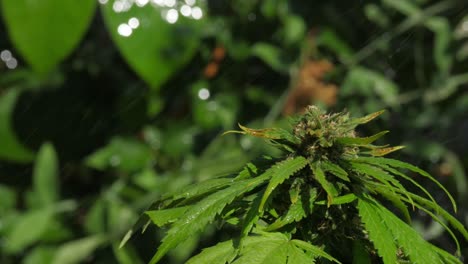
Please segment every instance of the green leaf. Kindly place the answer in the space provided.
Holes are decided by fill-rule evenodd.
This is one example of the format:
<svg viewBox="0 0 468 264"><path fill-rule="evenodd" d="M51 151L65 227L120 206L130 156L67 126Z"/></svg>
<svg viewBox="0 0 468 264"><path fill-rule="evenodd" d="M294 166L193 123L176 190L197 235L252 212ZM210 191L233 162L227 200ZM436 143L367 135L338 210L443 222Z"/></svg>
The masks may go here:
<svg viewBox="0 0 468 264"><path fill-rule="evenodd" d="M392 174L400 177L410 182L417 187L422 191L435 203L436 203L435 199L433 197L425 188L410 177L393 168L381 163L371 163L372 165L377 166ZM361 159L362 158L358 158L357 161L360 161ZM366 162L366 158L364 158L364 162Z"/></svg>
<svg viewBox="0 0 468 264"><path fill-rule="evenodd" d="M251 179L234 182L232 186L214 193L206 197L192 206L185 213L179 220L175 222L164 239L158 250L151 260L151 264L157 263L168 251L182 242L187 238L198 232L214 219L224 208L227 205L235 199L235 198L265 182L271 176L271 172L267 171L261 176Z"/></svg>
<svg viewBox="0 0 468 264"><path fill-rule="evenodd" d="M51 262L54 255L56 249L54 247L50 247L38 246L40 247L35 247L23 260L22 264L48 264Z"/></svg>
<svg viewBox="0 0 468 264"><path fill-rule="evenodd" d="M187 261L187 264L204 264L208 263L213 264L223 264L230 263L236 257L238 253L245 256L244 258L247 262L236 260L235 263L251 263L247 256L251 256L255 254L255 250L252 249L268 241L273 248L277 244L284 244L288 243L287 237L282 234L276 233L266 233L266 235L256 236L251 236L245 237L242 248L238 252L238 248L235 248L236 242L232 240L225 241L211 247L203 249L201 253L193 257ZM269 249L262 249L262 254L266 255L269 253Z"/></svg>
<svg viewBox="0 0 468 264"><path fill-rule="evenodd" d="M385 264L392 264L397 263L397 248L394 242L394 238L392 233L387 227L382 225L383 220L384 221L376 211L375 207L380 205L369 202L364 199L359 199L358 207L360 216L365 228L368 232L369 238L373 243L375 248Z"/></svg>
<svg viewBox="0 0 468 264"><path fill-rule="evenodd" d="M213 264L225 264L230 262L236 255L236 250L234 246L234 242L232 240L228 240L217 244L214 246L203 249L201 253L189 259L185 264L204 264L208 263ZM252 240L246 238L244 245L249 246L252 242Z"/></svg>
<svg viewBox="0 0 468 264"><path fill-rule="evenodd" d="M316 257L322 257L334 262L338 263L342 263L341 262L331 256L322 249L316 246L304 241L296 239L292 240L293 244L302 249L313 254L315 258Z"/></svg>
<svg viewBox="0 0 468 264"><path fill-rule="evenodd" d="M453 35L453 31L451 28L450 23L448 19L444 17L431 17L425 21L426 27L433 31L435 36L434 41L434 47L433 52L434 60L440 73L445 77L450 73L450 69L453 61L453 57L449 49L452 41Z"/></svg>
<svg viewBox="0 0 468 264"><path fill-rule="evenodd" d="M387 14L386 10L379 4L371 3L364 5L364 11L367 18L372 22L378 25L379 27L384 28L388 28L390 21L390 17L389 19L390 14Z"/></svg>
<svg viewBox="0 0 468 264"><path fill-rule="evenodd" d="M214 191L228 187L234 180L230 178L215 178L185 187L175 193L166 194L160 199L163 201L158 201L152 204L147 210L151 210L158 209L165 200L169 203L176 201L180 199L184 199L184 203L188 204L192 199L196 200L199 196L205 195ZM126 234L120 243L120 247L123 247L126 243L129 240L136 230L138 230L143 227L143 232L146 227L151 221L145 213L140 218L134 225ZM252 164L250 163L239 173L240 179L250 178L251 174L256 174L257 168Z"/></svg>
<svg viewBox="0 0 468 264"><path fill-rule="evenodd" d="M273 168L272 176L267 187L266 188L260 204L259 211L263 211L264 206L271 193L275 190L276 187L287 179L295 173L305 167L308 163L306 159L302 156L298 156L293 158L287 159L284 161L276 164Z"/></svg>
<svg viewBox="0 0 468 264"><path fill-rule="evenodd" d="M414 194L410 194L413 199L419 204L420 204L425 207L431 209L446 220L465 237L466 240L468 240L468 232L462 223L461 223L454 217L435 202L424 198Z"/></svg>
<svg viewBox="0 0 468 264"><path fill-rule="evenodd" d="M288 243L288 264L305 263L312 264L310 263L315 263L315 258L312 256L305 253L304 251L293 244L292 243Z"/></svg>
<svg viewBox="0 0 468 264"><path fill-rule="evenodd" d="M365 247L360 241L356 240L353 243L353 260L352 264L372 264L371 261L370 256L368 251Z"/></svg>
<svg viewBox="0 0 468 264"><path fill-rule="evenodd" d="M336 176L337 177L347 182L350 182L350 180L348 176L348 173L342 168L340 166L328 161L323 161L322 160L321 167L325 172L329 172Z"/></svg>
<svg viewBox="0 0 468 264"><path fill-rule="evenodd" d="M243 247L240 253L240 257L233 262L233 264L285 264L288 256L288 246L289 242L285 236L284 238L278 237L267 237L270 239L266 239L258 243Z"/></svg>
<svg viewBox="0 0 468 264"><path fill-rule="evenodd" d="M261 192L255 193L252 203L243 220L239 245L242 247L242 245L244 241L244 239L248 234L251 230L255 223L262 215L262 213L259 213L260 204L265 191Z"/></svg>
<svg viewBox="0 0 468 264"><path fill-rule="evenodd" d="M340 59L341 60L346 63L351 59L354 52L348 43L343 39L331 28L323 28L318 36L316 41L318 46L324 46L332 51L337 54Z"/></svg>
<svg viewBox="0 0 468 264"><path fill-rule="evenodd" d="M128 246L120 249L118 243L113 243L112 246L113 251L115 256L118 261L119 264L142 264L144 263L140 258L137 252L134 247Z"/></svg>
<svg viewBox="0 0 468 264"><path fill-rule="evenodd" d="M281 49L277 47L267 43L260 42L253 45L251 49L251 54L261 59L262 60L275 71L285 73L288 71L288 66L282 59Z"/></svg>
<svg viewBox="0 0 468 264"><path fill-rule="evenodd" d="M306 26L304 21L301 16L299 16L290 14L286 16L285 16L283 20L284 26L284 40L286 44L292 44L297 43L304 39L306 30Z"/></svg>
<svg viewBox="0 0 468 264"><path fill-rule="evenodd" d="M459 259L451 254L433 245L431 245L432 250L436 251L444 260L446 264L461 264L460 259Z"/></svg>
<svg viewBox="0 0 468 264"><path fill-rule="evenodd" d="M108 240L104 236L100 235L95 235L65 243L60 247L58 248L53 260L52 264L70 264L81 263L97 249L100 246Z"/></svg>
<svg viewBox="0 0 468 264"><path fill-rule="evenodd" d="M54 215L54 210L50 207L47 208L30 211L20 216L18 222L14 225L12 230L7 234L6 239L6 244L5 248L7 252L16 253L20 252L20 251L38 241L47 229Z"/></svg>
<svg viewBox="0 0 468 264"><path fill-rule="evenodd" d="M204 10L199 6L193 6L191 10L197 10L197 14L201 13L202 17L185 17L175 9L146 1L144 5L130 0L126 6L121 0L110 0L102 6L102 12L107 28L123 57L136 73L154 89L158 91L162 84L166 81L192 58L196 51L199 44L200 30L203 25Z"/></svg>
<svg viewBox="0 0 468 264"><path fill-rule="evenodd" d="M279 218L277 218L275 222L268 226L265 230L266 231L270 231L275 230L284 226L291 223L300 221L300 220L306 216L301 199L297 199L297 201L296 202L291 204L288 210L284 215Z"/></svg>
<svg viewBox="0 0 468 264"><path fill-rule="evenodd" d="M89 166L96 169L104 170L110 167L116 167L127 172L133 172L150 165L152 158L152 151L148 146L132 138L114 137L108 145L98 150L86 158L85 162Z"/></svg>
<svg viewBox="0 0 468 264"><path fill-rule="evenodd" d="M455 254L460 255L460 245L457 238L453 232L447 225L444 221L443 221L436 215L430 211L430 210L423 206L417 203L415 203L415 206L423 211L429 215L435 221L440 225L447 231L454 241L456 245L457 251L455 251L458 253ZM462 228L463 231L464 227L462 225L462 224L455 220ZM466 235L466 230L464 230L465 232Z"/></svg>
<svg viewBox="0 0 468 264"><path fill-rule="evenodd" d="M428 173L421 169L413 165L398 160L386 158L372 157L361 157L358 159L365 161L367 161L373 163L379 163L391 166L392 167L398 168L407 169L414 172L419 174L429 179L433 182L440 188L444 191L449 198L452 204L454 210L456 213L457 209L456 204L453 198L446 188L435 179Z"/></svg>
<svg viewBox="0 0 468 264"><path fill-rule="evenodd" d="M359 172L366 175L370 176L387 186L389 191L395 192L393 186L407 197L411 204L413 204L409 193L403 185L396 179L391 175L375 166L364 163L359 163L351 162L353 168Z"/></svg>
<svg viewBox="0 0 468 264"><path fill-rule="evenodd" d="M357 199L357 197L352 193L341 196L335 197L330 205L336 205L350 203ZM328 201L322 200L320 201L315 202L315 204L321 205L325 205L328 204Z"/></svg>
<svg viewBox="0 0 468 264"><path fill-rule="evenodd" d="M184 201L201 196L208 193L221 189L228 187L230 183L234 180L230 178L216 178L208 180L195 184L182 188L182 190L174 194L169 195L165 195L163 198L169 199L173 200L184 199Z"/></svg>
<svg viewBox="0 0 468 264"><path fill-rule="evenodd" d="M43 0L39 1L19 0L3 0L2 4L3 15L5 20L9 35L15 47L36 72L43 74L48 73L70 53L74 50L85 33L92 19L96 5L96 0L82 0L78 1L70 0Z"/></svg>
<svg viewBox="0 0 468 264"><path fill-rule="evenodd" d="M12 126L12 116L16 101L20 93L20 89L11 88L5 92L0 95L0 158L12 161L19 162L28 162L34 159L34 154L19 143Z"/></svg>
<svg viewBox="0 0 468 264"><path fill-rule="evenodd" d="M102 198L100 198L96 200L92 206L87 212L84 224L84 227L87 232L88 233L93 234L102 233L106 231L106 222L105 224L106 216L105 211L107 206L106 202L107 201Z"/></svg>
<svg viewBox="0 0 468 264"><path fill-rule="evenodd" d="M145 214L147 214L150 218L153 223L160 227L161 227L167 224L175 221L181 216L188 210L189 206L185 206L183 207L171 208L167 209L157 210L146 211Z"/></svg>
<svg viewBox="0 0 468 264"><path fill-rule="evenodd" d="M468 73L462 73L460 74L453 74L448 77L439 85L432 87L429 89L425 90L423 97L424 103L428 105L430 104L434 104L441 101L445 100L451 96L465 87L466 83L468 83ZM459 100L463 101L463 97L459 97L458 101ZM468 51L468 44L465 49ZM430 111L426 113L430 116Z"/></svg>
<svg viewBox="0 0 468 264"><path fill-rule="evenodd" d="M388 133L390 131L383 131L369 137L353 137L355 138L349 137L344 137L335 139L340 143L343 144L362 145L367 145L373 142L378 139L382 136Z"/></svg>
<svg viewBox="0 0 468 264"><path fill-rule="evenodd" d="M17 203L16 193L13 188L8 187L5 185L0 184L0 198L1 196L0 203L0 215L5 215L9 212L14 211L16 208L16 201ZM2 229L1 227L0 230Z"/></svg>
<svg viewBox="0 0 468 264"><path fill-rule="evenodd" d="M411 218L408 209L406 205L402 200L405 197L401 197L399 193L395 193L393 190L389 190L388 186L375 187L376 183L373 183L373 189L381 195L386 199L390 201L403 215L404 218L407 223L411 223ZM414 207L414 202L413 205Z"/></svg>
<svg viewBox="0 0 468 264"><path fill-rule="evenodd" d="M412 228L406 224L392 213L382 206L376 206L372 208L380 215L383 222L392 233L394 238L397 240L397 244L402 247L405 254L410 259L411 263L446 263L443 253L442 255L433 250L433 245L427 242Z"/></svg>
<svg viewBox="0 0 468 264"><path fill-rule="evenodd" d="M51 205L59 200L60 196L59 197L58 160L57 155L52 144L48 143L44 143L40 149L34 166L33 176L33 180L34 190L37 195L37 199L39 199L39 204L43 206Z"/></svg>
<svg viewBox="0 0 468 264"><path fill-rule="evenodd" d="M327 194L327 206L330 206L333 202L334 197L338 196L338 192L332 183L327 180L323 171L321 167L322 166L317 163L315 163L311 165L315 178L326 192Z"/></svg>
<svg viewBox="0 0 468 264"><path fill-rule="evenodd" d="M343 96L351 96L359 94L369 97L375 97L375 95L379 96L383 104L388 106L397 107L399 106L398 93L399 95L399 88L397 84L378 71L358 66L359 67L353 67L346 77L342 85L341 92Z"/></svg>

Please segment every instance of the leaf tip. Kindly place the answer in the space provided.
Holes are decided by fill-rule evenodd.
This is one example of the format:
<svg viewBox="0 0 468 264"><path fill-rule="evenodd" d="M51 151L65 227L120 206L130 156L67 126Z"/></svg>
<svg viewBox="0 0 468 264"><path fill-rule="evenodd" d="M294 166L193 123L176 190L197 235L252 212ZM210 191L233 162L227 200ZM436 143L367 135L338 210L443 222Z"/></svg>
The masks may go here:
<svg viewBox="0 0 468 264"><path fill-rule="evenodd" d="M128 241L131 237L133 233L133 229L130 229L125 235L121 241L119 245L119 249L123 248Z"/></svg>

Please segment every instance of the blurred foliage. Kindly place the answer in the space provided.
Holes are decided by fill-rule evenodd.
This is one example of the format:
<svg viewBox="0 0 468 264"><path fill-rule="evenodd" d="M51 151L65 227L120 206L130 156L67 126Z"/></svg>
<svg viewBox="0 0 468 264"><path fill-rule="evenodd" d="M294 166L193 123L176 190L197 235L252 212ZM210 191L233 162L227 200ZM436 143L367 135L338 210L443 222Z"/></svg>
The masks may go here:
<svg viewBox="0 0 468 264"><path fill-rule="evenodd" d="M162 235L150 228L144 235L137 236L122 250L117 243L142 212L158 197L188 184L232 172L261 153L275 155L274 150L253 139L219 136L223 131L234 128L239 123L254 127L280 126L288 123L287 117L311 103L320 104L330 110L346 109L358 116L385 108L389 113L368 129L367 134L385 129L391 130L389 144L408 146L398 158L415 164L438 176L460 203L458 218L468 224L467 144L468 122L468 3L463 0L433 1L429 0L335 1L237 0L233 1L197 0L101 0L97 1L45 0L40 1L0 0L0 250L0 263L146 263ZM203 247L224 239L227 235L210 229L199 237L193 237L165 259L165 263L180 263ZM449 251L454 249L447 234L424 213L414 212L417 220L413 223L425 237ZM463 256L468 257L468 244L460 238ZM431 192L436 190L430 183L422 182ZM441 205L449 206L440 194Z"/></svg>

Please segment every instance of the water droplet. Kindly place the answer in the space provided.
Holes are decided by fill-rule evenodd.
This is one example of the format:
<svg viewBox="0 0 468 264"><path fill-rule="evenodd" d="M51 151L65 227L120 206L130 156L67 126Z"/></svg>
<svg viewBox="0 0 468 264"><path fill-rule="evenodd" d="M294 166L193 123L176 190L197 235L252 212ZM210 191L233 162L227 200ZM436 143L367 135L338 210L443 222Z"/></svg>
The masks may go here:
<svg viewBox="0 0 468 264"><path fill-rule="evenodd" d="M172 7L175 6L176 2L175 0L164 0L164 5L168 7Z"/></svg>
<svg viewBox="0 0 468 264"><path fill-rule="evenodd" d="M139 20L137 18L133 17L129 19L128 24L132 29L136 29L140 24Z"/></svg>
<svg viewBox="0 0 468 264"><path fill-rule="evenodd" d="M192 10L192 17L197 20L202 18L203 14L202 9L199 7L193 7Z"/></svg>
<svg viewBox="0 0 468 264"><path fill-rule="evenodd" d="M117 30L120 35L124 37L129 37L132 33L133 30L132 29L129 25L124 23L119 25Z"/></svg>
<svg viewBox="0 0 468 264"><path fill-rule="evenodd" d="M175 9L171 9L169 10L168 10L166 15L166 19L170 24L174 24L178 19L178 11Z"/></svg>
<svg viewBox="0 0 468 264"><path fill-rule="evenodd" d="M206 88L201 88L198 92L198 97L202 100L207 100L210 96L210 91Z"/></svg>
<svg viewBox="0 0 468 264"><path fill-rule="evenodd" d="M191 15L192 12L192 8L190 6L186 5L182 5L180 9L180 12L182 15L187 17Z"/></svg>
<svg viewBox="0 0 468 264"><path fill-rule="evenodd" d="M147 3L148 5L149 0L136 0L136 3L138 7L142 7L146 5Z"/></svg>
<svg viewBox="0 0 468 264"><path fill-rule="evenodd" d="M5 61L5 62L11 59L12 57L12 53L8 50L3 50L0 54L0 56L1 60Z"/></svg>
<svg viewBox="0 0 468 264"><path fill-rule="evenodd" d="M185 0L185 3L191 6L193 6L196 2L196 0Z"/></svg>
<svg viewBox="0 0 468 264"><path fill-rule="evenodd" d="M6 64L7 68L11 69L15 69L16 68L18 64L16 59L14 58L9 59L11 60L6 61Z"/></svg>
<svg viewBox="0 0 468 264"><path fill-rule="evenodd" d="M163 6L164 4L164 0L152 0L152 3L155 5L159 6Z"/></svg>

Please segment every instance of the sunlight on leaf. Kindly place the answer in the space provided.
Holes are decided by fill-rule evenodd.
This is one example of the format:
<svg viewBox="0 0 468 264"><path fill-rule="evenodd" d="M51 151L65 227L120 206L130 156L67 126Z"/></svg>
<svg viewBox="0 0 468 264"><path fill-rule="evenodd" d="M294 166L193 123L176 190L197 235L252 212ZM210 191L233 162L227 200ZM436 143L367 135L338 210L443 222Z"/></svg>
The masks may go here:
<svg viewBox="0 0 468 264"><path fill-rule="evenodd" d="M68 0L43 0L39 1L17 0L2 0L2 9L9 35L16 48L35 71L41 74L45 74L52 70L59 63L69 55L76 47L88 28L92 19L97 4L95 0L82 0L78 1Z"/></svg>
<svg viewBox="0 0 468 264"><path fill-rule="evenodd" d="M57 250L52 264L76 264L81 263L97 248L103 244L106 240L105 236L100 235L96 235L72 241L64 244L60 247Z"/></svg>
<svg viewBox="0 0 468 264"><path fill-rule="evenodd" d="M7 252L19 252L28 246L38 241L47 229L54 215L54 211L53 208L49 207L50 208L33 210L28 212L23 215L18 222L16 222L13 228L6 238L6 248Z"/></svg>
<svg viewBox="0 0 468 264"><path fill-rule="evenodd" d="M200 6L192 7L191 17L186 17L176 9L162 6L153 2L138 6L134 1L129 1L129 5L122 5L120 0L111 0L101 6L107 28L123 57L136 73L154 89L159 90L161 85L192 58L196 51L199 44L199 32L203 24L203 10Z"/></svg>

